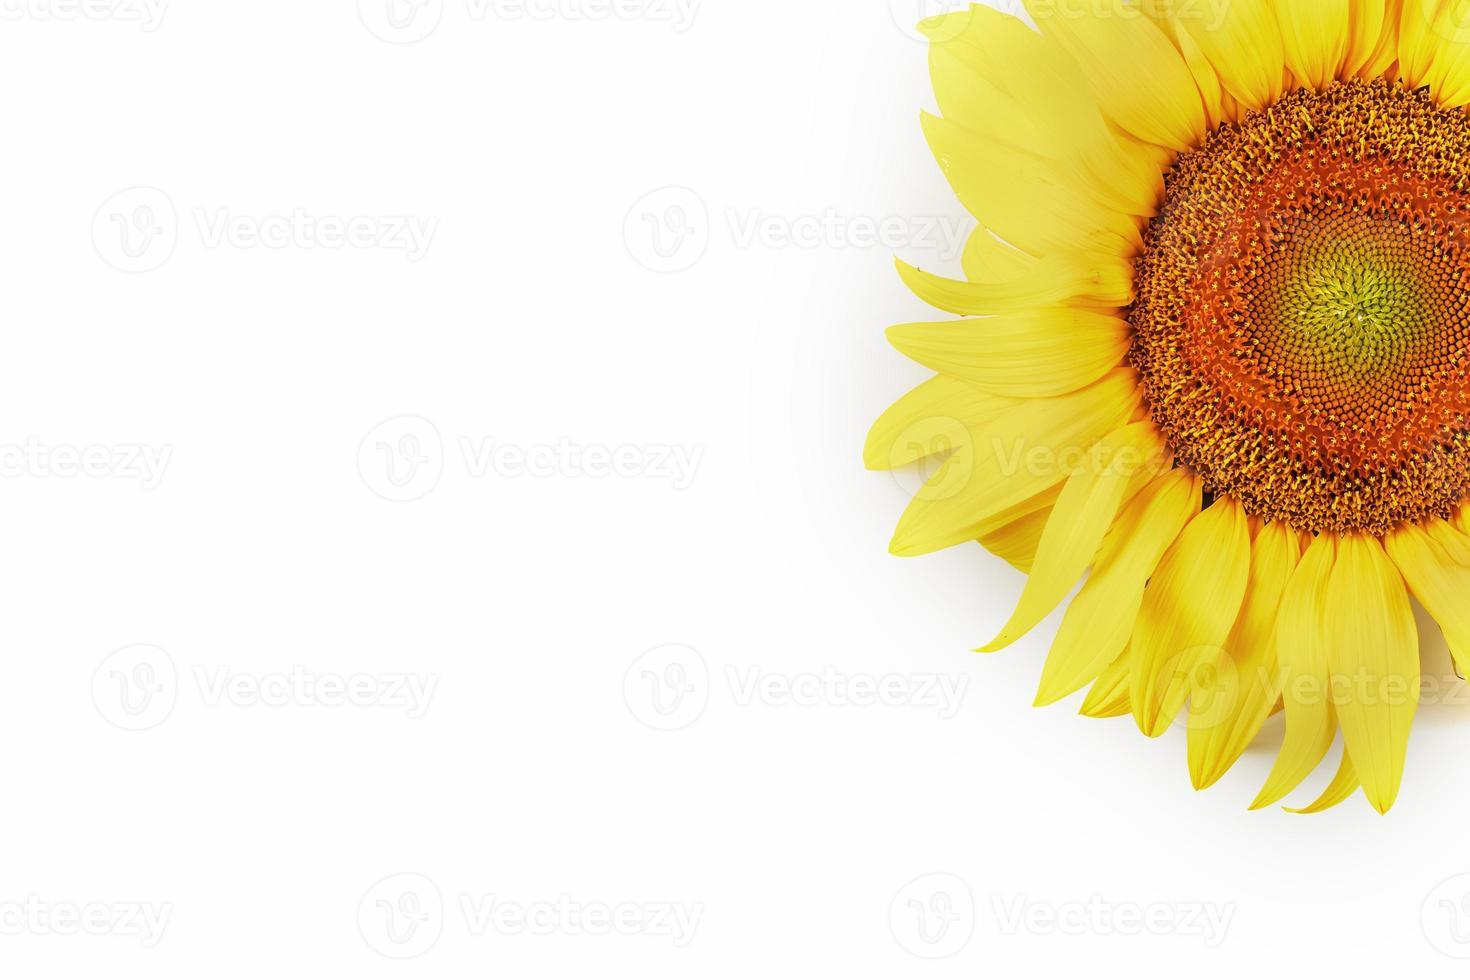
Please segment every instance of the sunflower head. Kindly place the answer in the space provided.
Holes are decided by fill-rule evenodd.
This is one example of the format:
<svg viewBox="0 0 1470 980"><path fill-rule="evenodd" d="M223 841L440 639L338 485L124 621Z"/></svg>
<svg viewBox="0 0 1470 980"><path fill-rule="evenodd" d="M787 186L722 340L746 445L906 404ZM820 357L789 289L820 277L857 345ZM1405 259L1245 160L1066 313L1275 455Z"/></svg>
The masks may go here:
<svg viewBox="0 0 1470 980"><path fill-rule="evenodd" d="M924 22L940 114L923 116L923 130L955 192L980 225L965 249L963 281L899 265L906 282L931 305L962 318L892 328L894 346L937 373L882 416L868 440L868 465L886 469L934 456L945 461L902 518L892 550L910 556L977 540L1030 575L1016 611L987 650L1012 644L1085 583L1067 609L1041 680L1041 705L1090 687L1083 713L1132 716L1147 736L1186 724L1191 775L1199 788L1219 780L1276 711L1285 711L1284 743L1256 806L1278 802L1318 766L1341 730L1344 747L1336 778L1309 810L1326 809L1361 789L1381 812L1397 797L1421 684L1412 594L1439 622L1461 673L1470 665L1470 377L1470 10L1454 0L1027 0L1028 22L981 6Z"/></svg>

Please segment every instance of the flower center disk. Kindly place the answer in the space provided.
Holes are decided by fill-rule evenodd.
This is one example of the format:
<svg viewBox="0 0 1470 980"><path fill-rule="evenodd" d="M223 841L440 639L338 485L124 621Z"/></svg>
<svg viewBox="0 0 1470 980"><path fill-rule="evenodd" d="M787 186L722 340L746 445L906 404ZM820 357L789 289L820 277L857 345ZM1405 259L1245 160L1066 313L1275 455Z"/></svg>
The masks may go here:
<svg viewBox="0 0 1470 980"><path fill-rule="evenodd" d="M1426 94L1381 81L1339 83L1322 92L1299 91L1212 134L1198 149L1181 154L1166 178L1165 201L1146 232L1131 320L1135 337L1131 358L1141 375L1150 411L1182 463L1196 469L1211 492L1235 495L1251 514L1308 531L1384 533L1403 523L1449 514L1470 488L1470 119L1463 111L1438 108Z"/></svg>

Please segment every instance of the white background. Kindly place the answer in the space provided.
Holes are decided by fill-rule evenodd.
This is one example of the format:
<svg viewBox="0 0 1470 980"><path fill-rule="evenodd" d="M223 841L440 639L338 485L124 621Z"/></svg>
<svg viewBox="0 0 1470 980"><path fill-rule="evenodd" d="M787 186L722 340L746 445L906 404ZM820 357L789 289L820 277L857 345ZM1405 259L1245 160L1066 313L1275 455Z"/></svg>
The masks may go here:
<svg viewBox="0 0 1470 980"><path fill-rule="evenodd" d="M1359 798L1320 818L1244 812L1269 767L1276 727L1217 790L1190 791L1181 730L1149 743L1130 724L1029 707L1053 623L1002 655L969 654L1005 621L1021 578L978 547L906 562L885 553L914 477L864 473L859 461L867 424L924 373L885 347L885 325L932 317L893 274L892 255L957 271L940 230L964 220L919 136L917 109L931 104L916 0L621 0L617 9L533 0L533 9L444 0L393 28L382 0L173 0L154 23L121 0L78 11L62 0L4 0L0 36L6 174L0 252L5 294L0 416L0 587L5 615L0 972L12 977L999 976L1073 968L1136 977L1186 961L1198 976L1354 964L1452 976L1470 953L1470 878L1470 864L1467 706L1424 708L1397 810L1381 819ZM394 230L407 217L433 232L412 255ZM862 684L893 684L888 704L855 703ZM926 687L940 680L960 694L950 718ZM824 676L837 680L790 704L780 692ZM161 933L131 921L143 906L165 920ZM404 701L408 677L431 691L427 703ZM96 917L93 936L68 924L69 911ZM695 461L686 480L666 460Z"/></svg>

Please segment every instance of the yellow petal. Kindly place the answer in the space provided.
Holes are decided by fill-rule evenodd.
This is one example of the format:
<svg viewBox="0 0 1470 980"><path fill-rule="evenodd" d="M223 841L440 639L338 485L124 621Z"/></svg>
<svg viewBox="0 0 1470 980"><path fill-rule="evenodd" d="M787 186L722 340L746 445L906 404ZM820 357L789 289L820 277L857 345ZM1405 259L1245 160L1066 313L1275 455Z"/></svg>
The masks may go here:
<svg viewBox="0 0 1470 980"><path fill-rule="evenodd" d="M1010 522L998 529L980 537L979 542L987 550L1025 574L1031 574L1041 539L1052 512L1053 506L1049 505Z"/></svg>
<svg viewBox="0 0 1470 980"><path fill-rule="evenodd" d="M1041 57L1042 39L1034 32L1003 28L991 34L977 35L972 21L952 36L942 35L932 42L929 52L929 67L935 98L942 116L978 133L1003 137L1007 143L1026 149L1038 157L1050 156L1054 142L1023 100L1005 89L1008 80L1000 76L997 60L1018 59L1030 54L1033 59Z"/></svg>
<svg viewBox="0 0 1470 980"><path fill-rule="evenodd" d="M1376 538L1355 534L1341 539L1328 590L1326 625L1327 655L1333 686L1333 699L1346 747L1361 778L1366 798L1382 814L1392 806L1400 787L1410 727L1417 708L1420 684L1420 668L1417 629L1404 583Z"/></svg>
<svg viewBox="0 0 1470 980"><path fill-rule="evenodd" d="M1103 435L1128 423L1142 398L1132 369L1119 369L1087 389L1057 398L1026 401L990 424L985 437L976 437L968 447L957 448L946 470L928 482L903 515L891 546L893 553L904 557L925 554L980 537L988 519L1066 480L1069 462L1084 455Z"/></svg>
<svg viewBox="0 0 1470 980"><path fill-rule="evenodd" d="M1225 117L1222 112L1222 91L1218 76L1194 38L1178 24L1175 0L1143 0L1142 5L1143 10L1177 47L1186 63L1200 95L1206 117L1206 125L1211 130L1219 126Z"/></svg>
<svg viewBox="0 0 1470 980"><path fill-rule="evenodd" d="M1096 381L1121 363L1131 343L1127 324L1118 318L1082 310L1054 308L998 317L934 323L906 324L890 328L887 335L896 350L939 373L969 381L997 394L1017 398L1051 397L1075 391Z"/></svg>
<svg viewBox="0 0 1470 980"><path fill-rule="evenodd" d="M958 199L979 222L1024 251L1039 257L1059 249L1115 251L1139 245L1137 219L1110 207L1076 183L1047 180L1046 159L998 135L971 130L949 119L923 112L920 120L927 142Z"/></svg>
<svg viewBox="0 0 1470 980"><path fill-rule="evenodd" d="M1383 76L1398 59L1399 23L1404 0L1385 0L1381 27L1377 44L1366 62L1357 72L1358 77L1369 79ZM1371 0L1361 0L1365 7Z"/></svg>
<svg viewBox="0 0 1470 980"><path fill-rule="evenodd" d="M1451 523L1454 528L1459 531L1466 534L1470 534L1470 502L1465 502L1460 508L1451 518Z"/></svg>
<svg viewBox="0 0 1470 980"><path fill-rule="evenodd" d="M1060 482L1018 503L1006 507L986 517L976 525L976 538L982 541L1025 519L1029 518L1042 511L1048 512L1055 506L1064 485Z"/></svg>
<svg viewBox="0 0 1470 980"><path fill-rule="evenodd" d="M1042 535L1063 489L1064 484L1059 484L1038 495L987 519L983 524L978 539L981 545L1025 574L1031 573ZM1147 481L1141 478L1148 474L1146 469L1139 472L1124 493L1124 501L1131 501ZM1172 456L1166 453L1160 464L1160 469L1172 464Z"/></svg>
<svg viewBox="0 0 1470 980"><path fill-rule="evenodd" d="M1002 241L988 230L982 227L977 229L968 237L962 256L962 264L966 277L973 282L994 283L1013 281L1035 265L1036 259Z"/></svg>
<svg viewBox="0 0 1470 980"><path fill-rule="evenodd" d="M973 7L963 21L936 22L931 36L930 62L936 96L943 116L991 142L998 142L1029 153L1040 160L1032 175L1056 185L1080 184L1088 199L1126 214L1152 216L1162 188L1162 162L1149 148L1113 132L1089 92L1081 69L1053 39L1042 36L1015 17L984 7ZM994 229L1010 242L1021 244L1003 229Z"/></svg>
<svg viewBox="0 0 1470 980"><path fill-rule="evenodd" d="M1082 688L1119 657L1133 632L1146 586L1163 556L1190 520L1200 513L1202 490L1198 479L1185 468L1164 472L1141 491L1124 510L1104 543L1091 576L1068 608L1044 668L1036 701L1038 707L1052 704Z"/></svg>
<svg viewBox="0 0 1470 980"><path fill-rule="evenodd" d="M1058 304L1083 306L1124 307L1132 299L1132 264L1120 255L1111 256L1063 254L1045 257L1019 278L1005 283L971 283L941 278L898 261L900 275L912 291L930 305L947 312L967 316L998 315L1021 312Z"/></svg>
<svg viewBox="0 0 1470 980"><path fill-rule="evenodd" d="M1334 778L1318 800L1305 808L1297 809L1287 808L1288 812L1300 814L1311 814L1321 812L1336 806L1348 799L1360 786L1361 782L1352 763L1350 754L1344 749L1339 768Z"/></svg>
<svg viewBox="0 0 1470 980"><path fill-rule="evenodd" d="M1099 106L1122 128L1146 141L1177 150L1195 146L1205 135L1205 115L1199 92L1181 53L1168 38L1131 0L1094 0L1089 10L1073 10L1048 0L1027 0L1027 8L1038 27L1057 42L1078 63Z"/></svg>
<svg viewBox="0 0 1470 980"><path fill-rule="evenodd" d="M1435 533L1418 526L1407 526L1388 535L1384 542L1387 552L1408 584L1409 589L1440 626L1456 664L1462 674L1470 671L1470 568L1464 563L1470 540L1443 521L1435 519Z"/></svg>
<svg viewBox="0 0 1470 980"><path fill-rule="evenodd" d="M1248 108L1261 109L1273 103L1283 92L1285 60L1282 38L1270 0L1231 0L1197 16L1179 15L1179 22L1192 36L1216 71L1225 90Z"/></svg>
<svg viewBox="0 0 1470 980"><path fill-rule="evenodd" d="M1131 669L1130 651L1125 650L1101 674L1093 685L1079 712L1085 716L1099 719L1125 716L1130 713L1129 692L1129 681Z"/></svg>
<svg viewBox="0 0 1470 980"><path fill-rule="evenodd" d="M981 652L993 652L1008 646L1038 624L1063 601L1092 562L1120 507L1127 487L1141 473L1156 473L1166 451L1164 441L1151 421L1131 424L1103 439L1088 456L1088 461L1068 478L1041 539L1032 572L1014 613L997 638Z"/></svg>
<svg viewBox="0 0 1470 980"><path fill-rule="evenodd" d="M1426 522L1424 526L1431 538L1447 553L1451 560L1459 564L1470 566L1470 537L1451 523L1437 518Z"/></svg>
<svg viewBox="0 0 1470 980"><path fill-rule="evenodd" d="M864 461L869 469L883 471L897 469L930 457L949 454L961 448L970 447L984 425L1020 405L1019 400L1002 397L957 379L940 376L932 379L909 392L885 412L872 427L865 444Z"/></svg>
<svg viewBox="0 0 1470 980"><path fill-rule="evenodd" d="M1427 84L1430 67L1442 43L1442 39L1436 34L1434 26L1439 0L1409 0L1402 5L1398 22L1398 56L1399 72L1411 89Z"/></svg>
<svg viewBox="0 0 1470 980"><path fill-rule="evenodd" d="M1349 0L1288 0L1275 6L1282 38L1286 65L1301 85L1321 90L1339 74L1347 55L1349 43L1352 39Z"/></svg>
<svg viewBox="0 0 1470 980"><path fill-rule="evenodd" d="M1227 91L1222 93L1221 100L1221 109L1225 122L1231 123L1240 121L1248 110Z"/></svg>
<svg viewBox="0 0 1470 980"><path fill-rule="evenodd" d="M1224 648L1231 661L1217 674L1221 686L1208 706L1199 688L1192 693L1188 740L1191 777L1196 788L1202 789L1214 784L1235 764L1271 714L1281 694L1277 685L1275 638L1278 615L1286 587L1300 559L1300 538L1281 521L1264 526L1253 542L1250 577L1245 602Z"/></svg>
<svg viewBox="0 0 1470 980"><path fill-rule="evenodd" d="M1349 0L1349 39L1343 65L1339 77L1346 79L1354 77L1370 62L1374 53L1378 48L1386 26L1385 22L1386 0Z"/></svg>
<svg viewBox="0 0 1470 980"><path fill-rule="evenodd" d="M1151 738L1162 735L1184 704L1195 666L1225 644L1242 605L1249 576L1251 545L1248 520L1238 501L1223 496L1189 523L1162 561L1146 589L1133 636L1134 663L1129 694L1139 729Z"/></svg>
<svg viewBox="0 0 1470 980"><path fill-rule="evenodd" d="M1429 35L1423 39L1423 47L1428 49L1428 59L1421 82L1428 85L1434 98L1443 105L1454 107L1470 103L1470 16L1461 0L1420 0L1421 14L1419 22L1428 24Z"/></svg>
<svg viewBox="0 0 1470 980"><path fill-rule="evenodd" d="M1326 650L1326 601L1336 550L1334 536L1323 533L1310 544L1287 585L1277 622L1276 653L1281 675L1279 680L1286 717L1285 739L1266 784L1251 806L1255 810L1279 801L1299 785L1321 761L1331 746L1336 728L1328 692L1330 681Z"/></svg>

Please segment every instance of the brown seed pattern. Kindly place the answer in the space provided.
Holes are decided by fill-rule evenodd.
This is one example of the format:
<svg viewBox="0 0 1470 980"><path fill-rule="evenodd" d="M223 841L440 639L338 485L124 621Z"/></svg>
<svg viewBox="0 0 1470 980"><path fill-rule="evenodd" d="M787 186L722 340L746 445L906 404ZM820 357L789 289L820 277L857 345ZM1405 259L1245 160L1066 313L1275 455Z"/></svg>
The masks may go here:
<svg viewBox="0 0 1470 980"><path fill-rule="evenodd" d="M1147 230L1129 319L1135 331L1131 359L1141 374L1148 406L1181 462L1199 471L1210 493L1235 495L1252 514L1308 531L1384 533L1403 523L1451 513L1470 491L1470 116L1438 107L1425 92L1378 80L1335 84L1323 92L1299 91L1214 133L1197 149L1180 155L1167 177L1164 205Z"/></svg>

